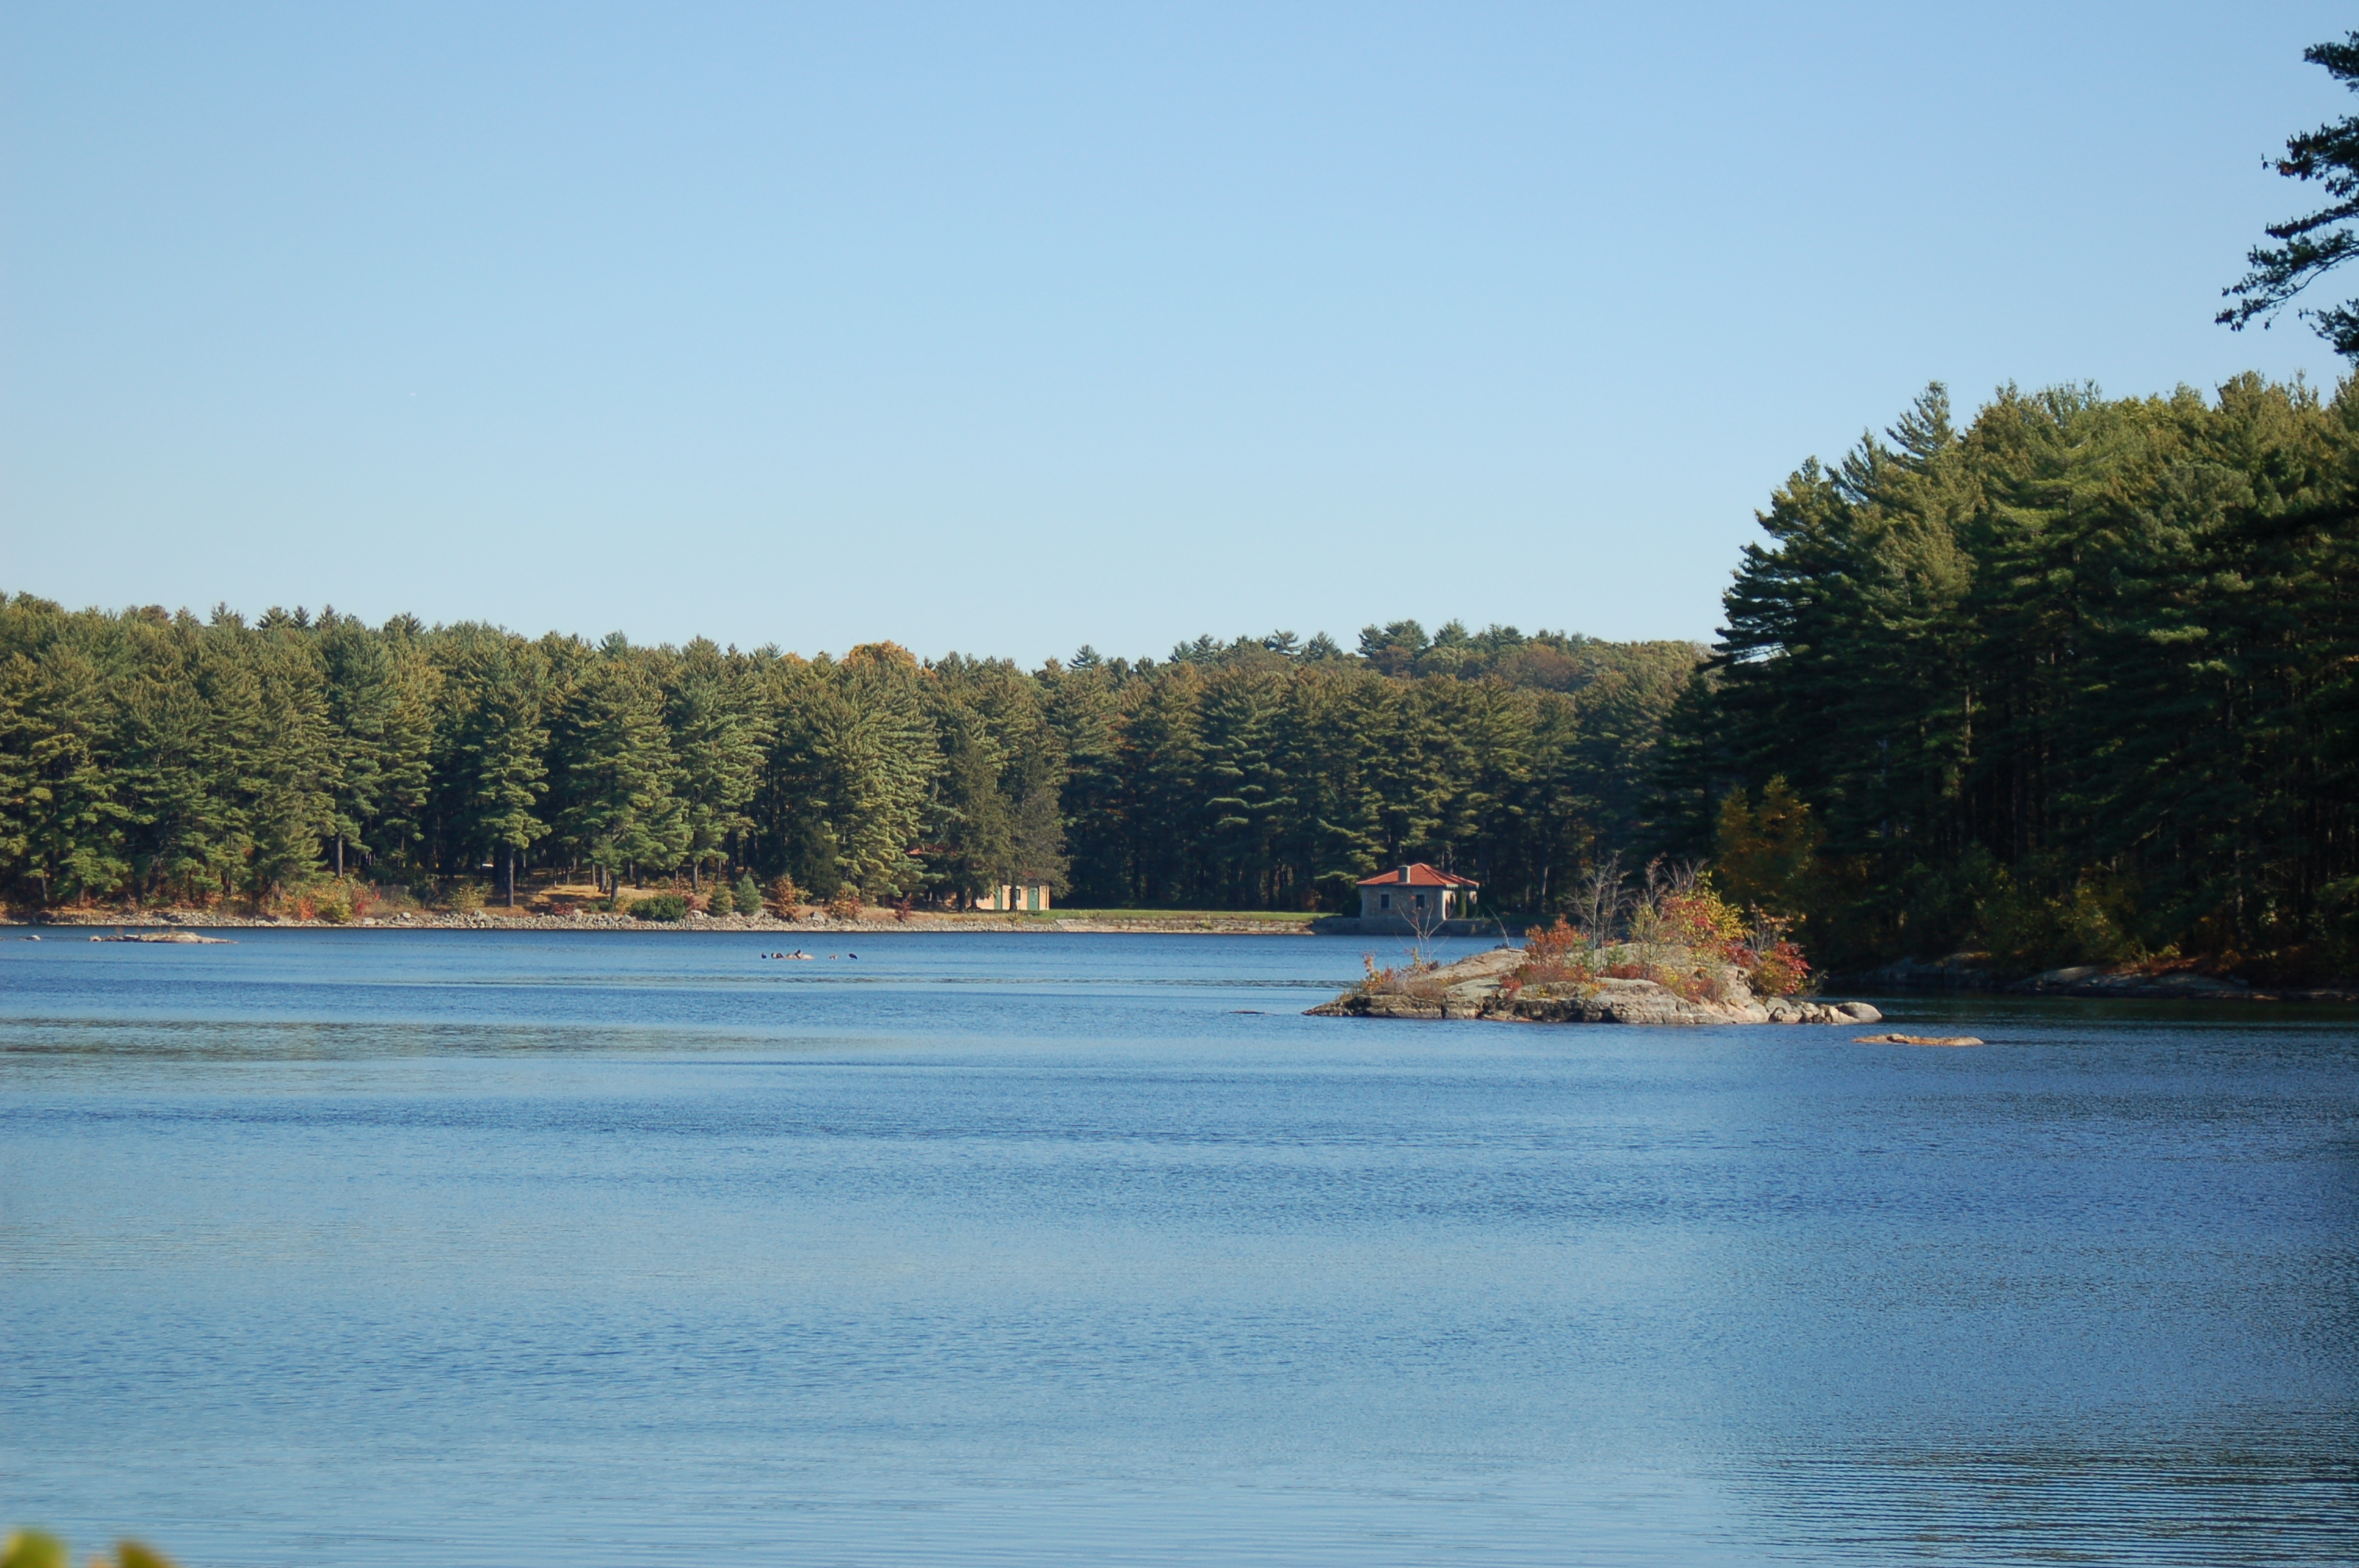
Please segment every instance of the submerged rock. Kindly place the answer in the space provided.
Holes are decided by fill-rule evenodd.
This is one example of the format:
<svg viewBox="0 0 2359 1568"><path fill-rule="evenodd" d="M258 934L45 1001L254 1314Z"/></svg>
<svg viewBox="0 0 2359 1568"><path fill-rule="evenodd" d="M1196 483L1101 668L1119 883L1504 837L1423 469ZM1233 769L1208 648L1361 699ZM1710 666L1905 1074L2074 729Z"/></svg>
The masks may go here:
<svg viewBox="0 0 2359 1568"><path fill-rule="evenodd" d="M187 931L177 930L167 932L120 933L111 935L94 935L89 939L93 942L183 945L191 944L226 945L232 939L201 935Z"/></svg>
<svg viewBox="0 0 2359 1568"><path fill-rule="evenodd" d="M1421 1019L1484 1019L1549 1022L1603 1022L1637 1024L1802 1023L1858 1025L1881 1022L1881 1011L1864 1002L1826 1002L1788 998L1756 999L1738 972L1721 965L1679 965L1698 974L1700 996L1689 997L1652 979L1614 978L1516 985L1513 979L1525 960L1523 950L1502 947L1434 968L1391 974L1309 1011L1311 1016Z"/></svg>
<svg viewBox="0 0 2359 1568"><path fill-rule="evenodd" d="M1981 1038L1971 1036L1928 1036L1895 1033L1855 1037L1855 1044L1887 1044L1918 1046L1945 1046L1949 1047L1979 1046L1985 1044Z"/></svg>

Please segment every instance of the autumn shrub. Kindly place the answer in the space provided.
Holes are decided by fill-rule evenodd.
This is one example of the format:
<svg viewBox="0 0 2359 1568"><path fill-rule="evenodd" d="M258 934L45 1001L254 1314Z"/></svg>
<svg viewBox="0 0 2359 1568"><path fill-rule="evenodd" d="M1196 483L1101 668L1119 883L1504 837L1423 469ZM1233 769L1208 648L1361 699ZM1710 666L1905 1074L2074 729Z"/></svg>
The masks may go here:
<svg viewBox="0 0 2359 1568"><path fill-rule="evenodd" d="M1741 939L1745 930L1742 917L1721 898L1707 881L1699 879L1690 891L1668 892L1653 903L1655 942L1684 947L1701 958L1723 958Z"/></svg>
<svg viewBox="0 0 2359 1568"><path fill-rule="evenodd" d="M841 885L826 906L831 919L841 921L855 921L860 917L863 906L860 890L853 884L847 882Z"/></svg>
<svg viewBox="0 0 2359 1568"><path fill-rule="evenodd" d="M781 873L769 883L764 900L772 914L783 919L792 919L802 900L801 892L790 875Z"/></svg>
<svg viewBox="0 0 2359 1568"><path fill-rule="evenodd" d="M1751 989L1758 996L1792 996L1810 989L1812 984L1810 965L1800 947L1788 937L1789 921L1755 908L1753 929L1730 948L1729 960L1744 974Z"/></svg>
<svg viewBox="0 0 2359 1568"><path fill-rule="evenodd" d="M1823 901L1825 877L1819 860L1825 832L1811 817L1810 807L1779 774L1769 779L1756 807L1741 786L1723 798L1714 825L1712 863L1714 882L1731 898L1745 905L1766 907L1783 915L1794 915Z"/></svg>
<svg viewBox="0 0 2359 1568"><path fill-rule="evenodd" d="M340 925L365 917L378 901L374 889L369 883L355 878L344 878L330 881L314 890L316 918L327 923Z"/></svg>
<svg viewBox="0 0 2359 1568"><path fill-rule="evenodd" d="M1523 962L1503 982L1509 993L1538 984L1592 984L1600 979L1641 979L1656 983L1686 1000L1738 1000L1737 975L1757 994L1788 995L1806 987L1810 967L1797 946L1786 937L1787 924L1756 911L1752 928L1697 867L1666 869L1658 862L1649 867L1645 891L1627 900L1613 886L1593 893L1587 902L1623 927L1624 940L1615 940L1612 931L1584 929L1563 918L1527 935Z"/></svg>
<svg viewBox="0 0 2359 1568"><path fill-rule="evenodd" d="M1712 970L1694 966L1684 968L1654 958L1632 956L1605 965L1599 973L1603 979L1647 980L1690 1002L1719 994L1721 988Z"/></svg>
<svg viewBox="0 0 2359 1568"><path fill-rule="evenodd" d="M1437 1000L1446 989L1448 983L1435 977L1438 965L1429 961L1413 961L1401 967L1379 967L1372 954L1364 956L1365 977L1358 989L1365 995L1401 995Z"/></svg>
<svg viewBox="0 0 2359 1568"><path fill-rule="evenodd" d="M1527 939L1523 962L1503 980L1503 988L1512 994L1528 985L1558 983L1588 984L1597 979L1597 946L1592 935L1560 916L1554 925L1530 933Z"/></svg>
<svg viewBox="0 0 2359 1568"><path fill-rule="evenodd" d="M437 901L442 908L454 913L472 913L482 910L487 901L487 890L482 883L468 880L455 880L439 890Z"/></svg>

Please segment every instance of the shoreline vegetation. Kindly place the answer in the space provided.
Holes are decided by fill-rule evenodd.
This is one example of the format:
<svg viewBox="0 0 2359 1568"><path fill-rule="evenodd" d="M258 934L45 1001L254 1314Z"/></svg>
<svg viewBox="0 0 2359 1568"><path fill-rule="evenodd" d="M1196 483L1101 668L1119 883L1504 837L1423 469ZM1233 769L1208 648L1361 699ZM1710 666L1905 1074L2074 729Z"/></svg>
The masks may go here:
<svg viewBox="0 0 2359 1568"><path fill-rule="evenodd" d="M466 912L433 911L404 912L332 923L270 914L197 910L147 910L127 914L96 910L49 911L30 918L0 918L0 928L31 932L262 930L630 931L676 933L847 933L940 932L1125 933L1305 935L1318 934L1314 916L1215 911L1074 911L1035 914L978 911L901 913L892 908L865 907L857 914L833 914L822 907L789 919L772 914L715 916L693 912L684 918L658 920L587 908L566 914L484 908Z"/></svg>
<svg viewBox="0 0 2359 1568"><path fill-rule="evenodd" d="M1517 926L1599 928L1581 904L1622 863L1707 867L1716 894L1852 985L2157 997L2359 996L2359 382L2320 393L2245 375L2205 395L2108 399L2092 388L2002 389L1962 427L1939 385L1832 466L1807 460L1772 497L1724 598L1727 624L1712 647L1400 621L1364 628L1352 649L1324 636L1201 637L1160 661L1078 654L1039 665L866 643L840 657L579 637L303 611L73 611L20 593L0 602L0 894L18 917L353 924L488 926L506 918L718 928L810 910L940 929L1036 927L971 911L1033 883L1121 930L1349 915L1360 877L1419 860L1481 882L1484 914Z"/></svg>
<svg viewBox="0 0 2359 1568"><path fill-rule="evenodd" d="M1580 925L1561 917L1550 927L1532 931L1521 949L1506 945L1444 965L1418 949L1403 968L1381 968L1369 957L1362 984L1310 1011L1310 1016L1645 1024L1763 1023L1864 1024L1881 1022L1882 1012L1867 1003L1809 1000L1810 967L1777 920L1757 917L1749 925L1698 870L1656 864L1635 890L1609 866L1582 888Z"/></svg>

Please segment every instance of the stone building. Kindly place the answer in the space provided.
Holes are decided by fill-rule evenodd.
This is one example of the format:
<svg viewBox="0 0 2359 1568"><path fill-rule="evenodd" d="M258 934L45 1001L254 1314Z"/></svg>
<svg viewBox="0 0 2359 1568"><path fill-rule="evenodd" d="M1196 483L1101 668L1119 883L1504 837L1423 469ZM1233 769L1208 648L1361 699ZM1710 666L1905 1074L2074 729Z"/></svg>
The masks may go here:
<svg viewBox="0 0 2359 1568"><path fill-rule="evenodd" d="M1361 898L1360 918L1367 930L1390 922L1408 926L1473 918L1479 885L1474 880L1438 870L1426 862L1415 862L1363 880L1358 883Z"/></svg>

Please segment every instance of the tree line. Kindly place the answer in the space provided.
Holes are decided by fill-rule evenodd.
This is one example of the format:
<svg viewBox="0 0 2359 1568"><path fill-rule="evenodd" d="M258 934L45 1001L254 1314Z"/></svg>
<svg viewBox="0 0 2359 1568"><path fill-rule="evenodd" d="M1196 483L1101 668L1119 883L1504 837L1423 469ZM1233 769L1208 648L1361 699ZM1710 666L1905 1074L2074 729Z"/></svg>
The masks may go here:
<svg viewBox="0 0 2359 1568"><path fill-rule="evenodd" d="M24 594L0 603L0 881L19 904L265 900L339 875L432 890L566 872L615 883L786 877L806 894L962 905L1002 882L1047 881L1068 902L1100 907L1351 908L1357 878L1415 859L1478 878L1488 911L1551 918L1606 866L1706 860L1723 895L1792 921L1821 967L1980 948L2013 968L2180 953L2346 973L2359 961L2359 395L2242 378L2204 395L2107 399L2088 387L2001 392L1962 429L1939 386L1832 466L1808 461L1773 495L1724 598L1727 625L1714 648L1400 622L1366 627L1350 650L1324 636L1201 637L1158 661L1079 654L1036 668L959 654L924 663L888 643L814 657L696 643L677 648L334 614L69 611Z"/></svg>
<svg viewBox="0 0 2359 1568"><path fill-rule="evenodd" d="M2348 973L2359 950L2359 391L2348 381L2332 396L2246 375L2208 399L2184 387L2168 396L2108 399L2089 387L2001 392L1961 429L1940 386L1833 466L1807 462L1775 493L1726 595L1723 638L1670 718L1658 772L1658 841L1718 860L1722 891L1798 914L1821 963L1986 949L2006 968L2198 954L2291 973Z"/></svg>
<svg viewBox="0 0 2359 1568"><path fill-rule="evenodd" d="M1199 638L1160 661L1079 654L1027 672L1007 660L955 655L923 663L889 643L809 659L771 648L659 647L395 618L376 626L332 611L74 611L21 593L0 603L0 876L14 901L42 905L268 900L341 876L438 890L470 884L500 892L558 870L599 882L786 877L806 894L961 905L1002 882L1047 881L1067 899L1101 906L1347 907L1355 880L1403 859L1425 859L1484 879L1502 908L1549 906L1597 857L1642 835L1653 744L1703 650L1687 643L1615 644L1571 635L1401 622L1366 628L1354 652L1321 637Z"/></svg>

